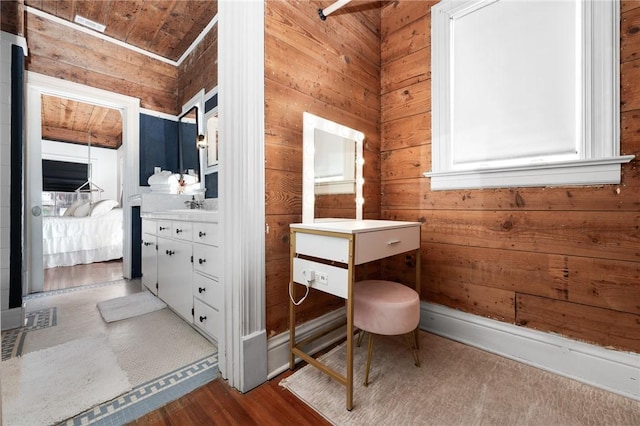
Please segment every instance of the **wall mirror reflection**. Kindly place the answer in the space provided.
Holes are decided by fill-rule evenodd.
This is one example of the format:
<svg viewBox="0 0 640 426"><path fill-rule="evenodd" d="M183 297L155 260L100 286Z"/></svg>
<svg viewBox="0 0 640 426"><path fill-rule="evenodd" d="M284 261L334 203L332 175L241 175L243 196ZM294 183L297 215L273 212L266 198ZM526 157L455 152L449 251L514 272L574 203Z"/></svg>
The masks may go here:
<svg viewBox="0 0 640 426"><path fill-rule="evenodd" d="M363 200L362 189L364 181L362 176L364 135L359 131L315 115L305 112L303 116L303 223L321 220L356 219L361 221Z"/></svg>
<svg viewBox="0 0 640 426"><path fill-rule="evenodd" d="M199 133L198 128L198 107L194 106L185 113L180 116L179 121L179 173L188 173L192 172L195 176L199 176L200 167L199 162L199 153L197 147L198 137Z"/></svg>
<svg viewBox="0 0 640 426"><path fill-rule="evenodd" d="M206 165L207 169L205 173L209 173L217 171L218 159L218 115L216 110L210 114L208 113L206 120Z"/></svg>

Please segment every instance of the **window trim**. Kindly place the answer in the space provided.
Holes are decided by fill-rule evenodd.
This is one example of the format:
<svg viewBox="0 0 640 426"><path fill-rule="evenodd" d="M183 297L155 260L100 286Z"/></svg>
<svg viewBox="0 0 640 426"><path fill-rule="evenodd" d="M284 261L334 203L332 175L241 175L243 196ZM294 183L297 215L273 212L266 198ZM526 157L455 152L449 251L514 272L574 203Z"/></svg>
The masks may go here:
<svg viewBox="0 0 640 426"><path fill-rule="evenodd" d="M488 163L479 168L468 170L453 169L451 149L451 67L452 25L455 19L481 7L501 0L470 0L463 2L451 0L444 0L432 8L432 171L423 173L424 177L431 177L431 190L532 186L557 186L611 184L620 183L621 164L631 161L634 155L620 156L619 59L619 29L620 11L618 2L588 1L580 2L583 8L580 31L582 35L581 46L583 50L582 67L585 78L581 105L576 106L583 112L583 159L503 166Z"/></svg>

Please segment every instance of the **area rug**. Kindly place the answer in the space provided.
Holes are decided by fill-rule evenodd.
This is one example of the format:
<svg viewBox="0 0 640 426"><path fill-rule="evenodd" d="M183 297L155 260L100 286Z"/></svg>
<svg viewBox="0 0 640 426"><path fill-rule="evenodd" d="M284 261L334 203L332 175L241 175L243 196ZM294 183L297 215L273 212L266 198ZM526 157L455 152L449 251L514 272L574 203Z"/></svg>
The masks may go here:
<svg viewBox="0 0 640 426"><path fill-rule="evenodd" d="M2 403L3 425L49 425L66 419L91 407L114 398L130 390L131 386L126 374L119 366L115 355L109 346L106 335L99 335L75 340L46 349L34 352L0 363L2 375Z"/></svg>
<svg viewBox="0 0 640 426"><path fill-rule="evenodd" d="M415 367L411 353L404 338L383 336L375 340L369 387L363 386L366 344L354 348L354 407L350 413L345 406L345 387L313 367L307 366L279 382L335 425L459 425L480 424L503 425L573 425L596 424L625 425L640 424L640 402L495 355L447 339L423 332L420 341L421 368ZM345 373L346 344L342 344L321 357L329 366Z"/></svg>
<svg viewBox="0 0 640 426"><path fill-rule="evenodd" d="M109 323L149 313L165 308L166 304L161 300L148 291L144 291L137 293L100 302L96 304L105 322Z"/></svg>

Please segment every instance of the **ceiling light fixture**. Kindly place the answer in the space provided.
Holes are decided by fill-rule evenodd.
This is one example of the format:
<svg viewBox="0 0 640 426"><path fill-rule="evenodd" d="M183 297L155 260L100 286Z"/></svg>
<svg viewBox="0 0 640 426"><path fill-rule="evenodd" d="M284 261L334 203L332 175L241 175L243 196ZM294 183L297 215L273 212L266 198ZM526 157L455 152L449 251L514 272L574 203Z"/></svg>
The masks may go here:
<svg viewBox="0 0 640 426"><path fill-rule="evenodd" d="M100 33L104 33L106 26L93 21L79 15L76 15L74 21L74 22L94 30L100 32Z"/></svg>

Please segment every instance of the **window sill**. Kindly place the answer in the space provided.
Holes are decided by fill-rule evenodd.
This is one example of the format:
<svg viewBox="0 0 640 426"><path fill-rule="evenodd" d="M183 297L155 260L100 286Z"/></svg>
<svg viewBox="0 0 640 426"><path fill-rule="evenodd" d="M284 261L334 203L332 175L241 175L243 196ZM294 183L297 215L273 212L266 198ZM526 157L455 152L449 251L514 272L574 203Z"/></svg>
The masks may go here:
<svg viewBox="0 0 640 426"><path fill-rule="evenodd" d="M559 163L516 167L486 169L463 171L435 172L424 172L423 176L431 178L431 190L469 189L510 187L595 185L620 183L620 172L621 164L630 162L636 156L628 155L594 160L583 160Z"/></svg>

